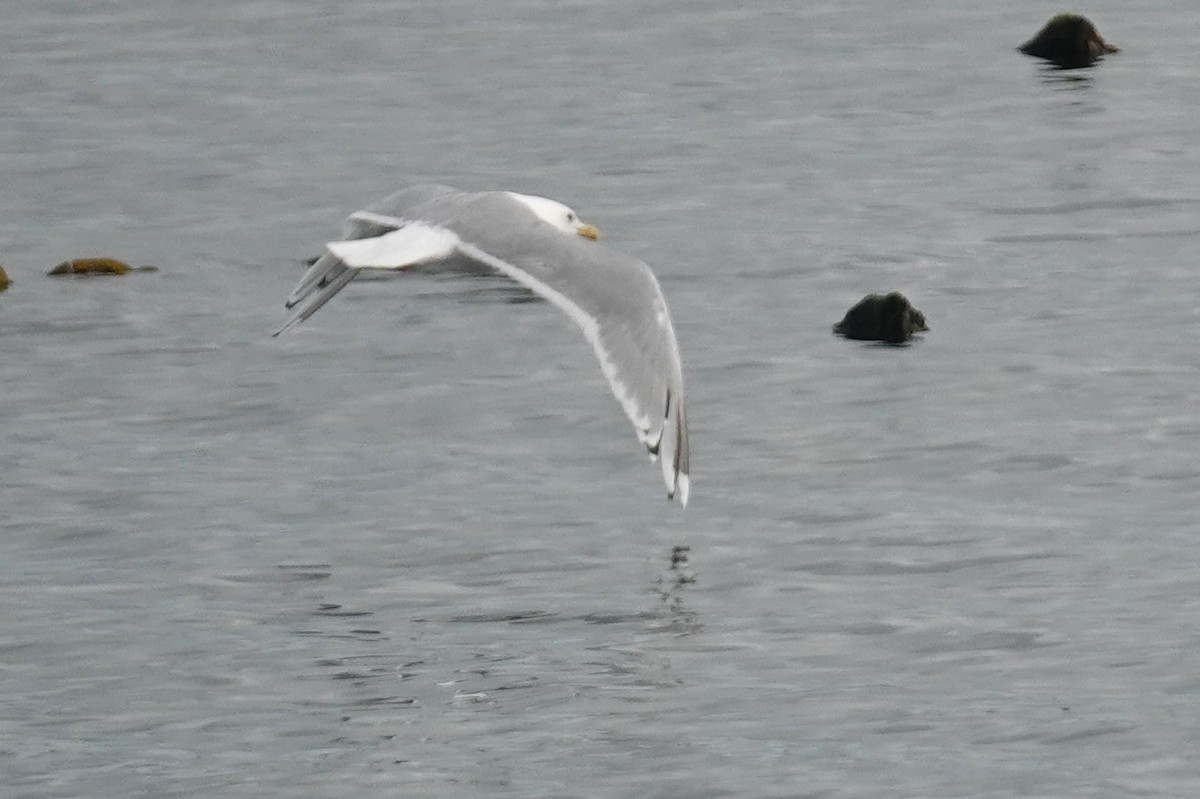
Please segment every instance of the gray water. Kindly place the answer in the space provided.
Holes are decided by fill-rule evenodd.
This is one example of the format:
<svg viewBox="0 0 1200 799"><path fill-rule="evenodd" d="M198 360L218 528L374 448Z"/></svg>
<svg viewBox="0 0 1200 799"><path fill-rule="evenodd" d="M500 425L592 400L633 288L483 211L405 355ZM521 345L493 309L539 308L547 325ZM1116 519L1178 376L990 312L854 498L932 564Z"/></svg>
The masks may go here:
<svg viewBox="0 0 1200 799"><path fill-rule="evenodd" d="M1195 269L1200 230L1200 10L1189 0L1128 4L1099 0L1082 9L1123 52L1090 70L1056 73L1014 51L1055 9L1030 0L1001 4L610 2L56 2L9 0L0 32L0 257L14 282L0 301L0 795L7 797L335 796L516 797L1182 797L1200 792L1200 370ZM488 278L413 275L355 283L294 334L272 340L286 294L344 216L413 179L556 196L603 230L605 244L647 260L661 277L683 350L694 449L692 504L670 504L579 333L556 311ZM903 290L933 327L910 348L837 340L828 328L867 291ZM48 279L53 264L88 254L159 265L161 272L106 279Z"/></svg>

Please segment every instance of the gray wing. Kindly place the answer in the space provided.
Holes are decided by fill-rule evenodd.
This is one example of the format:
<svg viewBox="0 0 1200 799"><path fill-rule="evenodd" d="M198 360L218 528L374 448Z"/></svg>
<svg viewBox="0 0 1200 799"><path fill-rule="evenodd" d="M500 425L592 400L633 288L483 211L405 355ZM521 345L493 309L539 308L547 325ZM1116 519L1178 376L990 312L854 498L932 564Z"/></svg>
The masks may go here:
<svg viewBox="0 0 1200 799"><path fill-rule="evenodd" d="M350 217L341 243L330 243L349 263L330 252L314 263L288 301L288 307L305 303L283 330L307 318L364 268L393 268L411 261L413 241L418 241L417 251L446 258L453 251L505 275L542 296L564 311L583 331L598 358L605 377L652 459L659 460L669 495L686 505L689 492L689 445L680 356L672 322L658 282L646 264L588 240L551 227L506 192L462 193L445 186L422 186L402 191Z"/></svg>
<svg viewBox="0 0 1200 799"><path fill-rule="evenodd" d="M475 195L471 202L440 219L426 217L428 221L447 225L460 237L460 251L504 274L551 301L581 327L594 350L612 390L653 459L659 459L669 495L686 505L689 487L689 444L680 355L672 322L657 279L645 263L580 237L563 233L526 218L519 204L504 196L490 193Z"/></svg>
<svg viewBox="0 0 1200 799"><path fill-rule="evenodd" d="M463 194L459 190L440 184L420 184L398 191L361 211L356 212L344 221L341 236L342 240L357 240L377 237L399 229L403 219L420 219L422 207L428 203ZM285 308L291 309L301 306L274 335L278 335L311 316L357 276L359 270L347 267L342 260L327 251L311 265L285 302Z"/></svg>

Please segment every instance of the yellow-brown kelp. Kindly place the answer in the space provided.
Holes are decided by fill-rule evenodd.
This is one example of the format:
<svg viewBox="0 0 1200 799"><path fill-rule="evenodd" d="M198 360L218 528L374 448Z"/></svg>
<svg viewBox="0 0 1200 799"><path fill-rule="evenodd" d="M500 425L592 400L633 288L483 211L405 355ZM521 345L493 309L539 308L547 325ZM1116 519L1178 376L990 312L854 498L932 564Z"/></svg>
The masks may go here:
<svg viewBox="0 0 1200 799"><path fill-rule="evenodd" d="M1119 48L1106 42L1088 19L1076 14L1061 14L1054 17L1031 39L1019 48L1024 54L1049 60L1060 68L1072 69L1090 66L1105 54L1119 52Z"/></svg>
<svg viewBox="0 0 1200 799"><path fill-rule="evenodd" d="M0 292L2 292L9 287L11 282L7 274L2 266L0 266Z"/></svg>
<svg viewBox="0 0 1200 799"><path fill-rule="evenodd" d="M924 315L912 306L908 299L898 292L892 292L886 295L869 294L847 312L842 320L833 327L834 332L847 338L862 340L882 341L893 344L901 344L909 340L914 333L929 331Z"/></svg>
<svg viewBox="0 0 1200 799"><path fill-rule="evenodd" d="M72 259L61 263L52 269L48 274L53 276L68 275L121 275L136 271L153 272L158 271L157 267L151 266L132 267L126 263L115 259L109 258L92 257Z"/></svg>

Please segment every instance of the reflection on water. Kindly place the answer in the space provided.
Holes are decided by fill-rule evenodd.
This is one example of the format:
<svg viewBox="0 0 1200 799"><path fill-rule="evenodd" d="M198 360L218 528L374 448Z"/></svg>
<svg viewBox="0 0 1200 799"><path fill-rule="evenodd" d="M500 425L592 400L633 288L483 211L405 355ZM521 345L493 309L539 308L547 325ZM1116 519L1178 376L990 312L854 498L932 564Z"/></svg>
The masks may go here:
<svg viewBox="0 0 1200 799"><path fill-rule="evenodd" d="M1089 71L1095 67L1081 68L1064 68L1049 64L1040 66L1038 73L1039 79L1047 85L1057 90L1076 91L1084 91L1091 90L1094 86L1093 76Z"/></svg>
<svg viewBox="0 0 1200 799"><path fill-rule="evenodd" d="M596 611L569 613L531 609L416 615L384 630L363 625L382 620L376 610L350 609L337 602L318 601L303 620L281 619L300 639L319 639L327 644L329 654L314 661L322 675L351 686L345 700L304 701L304 706L344 710L348 722L364 708L435 705L444 703L495 704L508 692L540 689L563 678L551 672L547 653L535 654L542 649L540 628L580 629L580 625L602 627L605 638L623 641L615 647L602 643L587 646L587 669L617 679L617 683L644 687L675 684L677 677L663 681L660 665L643 668L645 644L632 643L649 635L689 636L700 633L699 614L686 606L686 590L697 580L689 567L688 546L674 546L648 594L657 598L646 608L626 612ZM470 646L469 665L435 656L414 656L414 652L430 649L433 639L448 638L432 650L453 649L474 639L501 639L513 628L522 628L532 648L524 654ZM332 567L326 564L289 564L261 572L224 577L239 583L320 582L332 580ZM397 649L397 641L422 641L416 650ZM486 629L499 626L499 630L487 634ZM403 684L404 694L395 693Z"/></svg>

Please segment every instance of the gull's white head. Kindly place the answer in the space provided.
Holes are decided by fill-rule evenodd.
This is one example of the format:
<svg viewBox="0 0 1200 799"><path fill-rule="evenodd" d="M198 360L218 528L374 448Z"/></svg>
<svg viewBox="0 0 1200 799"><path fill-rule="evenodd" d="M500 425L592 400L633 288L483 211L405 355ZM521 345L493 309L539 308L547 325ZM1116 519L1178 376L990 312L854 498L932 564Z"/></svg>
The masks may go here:
<svg viewBox="0 0 1200 799"><path fill-rule="evenodd" d="M576 234L592 240L597 240L600 236L597 228L580 220L575 211L562 203L544 197L508 192L508 194L526 206L542 220L564 232Z"/></svg>

